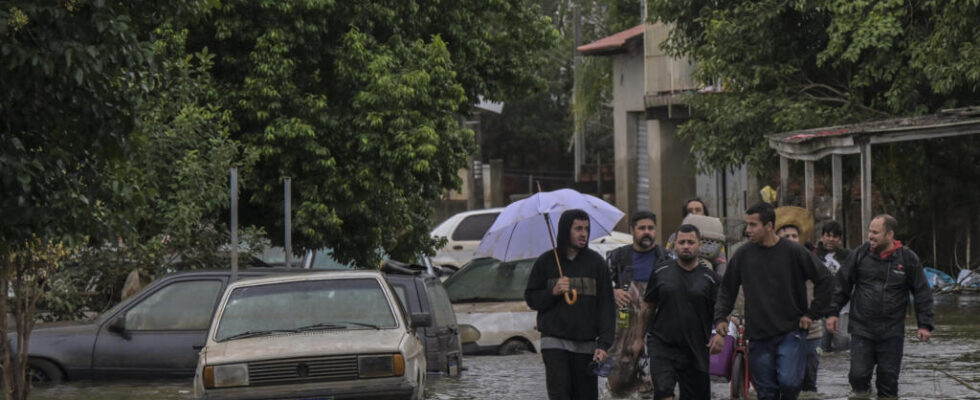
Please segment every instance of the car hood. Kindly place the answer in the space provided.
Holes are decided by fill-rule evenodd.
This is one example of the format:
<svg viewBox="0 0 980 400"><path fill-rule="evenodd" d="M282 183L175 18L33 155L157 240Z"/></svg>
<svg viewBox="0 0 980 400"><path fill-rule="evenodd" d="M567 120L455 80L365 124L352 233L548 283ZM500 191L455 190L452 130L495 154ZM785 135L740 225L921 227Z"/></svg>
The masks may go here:
<svg viewBox="0 0 980 400"><path fill-rule="evenodd" d="M452 304L454 312L458 314L471 313L492 313L515 312L533 312L524 301L508 301L504 302L483 302L461 303Z"/></svg>
<svg viewBox="0 0 980 400"><path fill-rule="evenodd" d="M331 355L380 353L398 352L403 342L409 338L409 334L399 329L372 330L317 331L249 338L212 343L205 348L204 356L207 364L219 364L270 359Z"/></svg>

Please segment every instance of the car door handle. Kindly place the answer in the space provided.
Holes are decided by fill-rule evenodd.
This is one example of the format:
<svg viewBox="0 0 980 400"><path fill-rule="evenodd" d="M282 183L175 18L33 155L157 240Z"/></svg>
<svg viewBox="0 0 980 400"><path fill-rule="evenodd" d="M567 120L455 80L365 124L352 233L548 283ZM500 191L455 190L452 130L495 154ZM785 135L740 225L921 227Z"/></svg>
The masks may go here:
<svg viewBox="0 0 980 400"><path fill-rule="evenodd" d="M462 250L463 248L463 246L461 245L457 245L453 246L453 249L456 250Z"/></svg>

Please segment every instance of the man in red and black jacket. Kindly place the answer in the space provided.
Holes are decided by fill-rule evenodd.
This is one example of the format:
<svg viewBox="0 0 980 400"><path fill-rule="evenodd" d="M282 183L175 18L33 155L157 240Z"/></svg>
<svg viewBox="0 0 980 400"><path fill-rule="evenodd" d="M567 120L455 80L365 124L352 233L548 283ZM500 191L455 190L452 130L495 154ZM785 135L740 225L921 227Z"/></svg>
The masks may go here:
<svg viewBox="0 0 980 400"><path fill-rule="evenodd" d="M884 214L874 218L869 226L868 236L869 242L852 252L845 261L837 275L839 284L834 299L834 309L827 321L828 331L837 332L839 321L836 316L844 303L851 302L849 325L851 337L851 363L849 377L850 384L855 392L869 392L872 374L877 363L876 387L879 397L898 397L898 381L904 344L905 313L909 302L909 294L913 295L918 327L917 336L920 341L927 342L933 329L933 302L932 293L917 255L894 238L897 222L894 217Z"/></svg>

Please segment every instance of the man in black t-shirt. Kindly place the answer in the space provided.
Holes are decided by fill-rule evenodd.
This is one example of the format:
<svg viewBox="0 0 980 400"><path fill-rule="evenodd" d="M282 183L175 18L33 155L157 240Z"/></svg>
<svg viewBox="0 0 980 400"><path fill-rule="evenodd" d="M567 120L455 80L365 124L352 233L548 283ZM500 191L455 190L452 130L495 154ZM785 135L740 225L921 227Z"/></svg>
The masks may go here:
<svg viewBox="0 0 980 400"><path fill-rule="evenodd" d="M719 279L707 261L697 258L700 245L700 231L693 225L680 225L675 242L676 259L669 260L656 266L648 281L644 299L647 304L643 320L647 331L647 348L651 361L650 366L655 400L674 398L674 386L679 383L681 399L710 399L709 358L709 340ZM716 352L721 350L720 346L711 350Z"/></svg>
<svg viewBox="0 0 980 400"><path fill-rule="evenodd" d="M775 232L775 212L770 204L760 203L747 210L745 219L749 242L739 248L730 259L728 268L720 286L714 317L718 334L711 338L713 346L720 346L725 339L721 336L728 328L728 319L740 287L744 288L745 306L745 335L749 342L748 354L751 374L760 400L773 399L797 399L805 371L807 330L811 324L827 315L830 310L834 286L830 273L813 254L801 245L779 237ZM808 303L806 285L807 280L814 282L813 301Z"/></svg>

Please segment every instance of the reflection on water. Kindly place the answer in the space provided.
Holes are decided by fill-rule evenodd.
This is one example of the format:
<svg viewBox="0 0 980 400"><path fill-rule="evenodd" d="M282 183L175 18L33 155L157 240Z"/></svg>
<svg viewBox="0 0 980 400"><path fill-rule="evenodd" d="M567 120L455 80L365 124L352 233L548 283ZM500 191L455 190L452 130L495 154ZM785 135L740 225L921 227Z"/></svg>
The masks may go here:
<svg viewBox="0 0 980 400"><path fill-rule="evenodd" d="M900 382L900 394L902 398L980 398L980 361L980 295L947 295L936 295L935 319L936 329L929 343L920 343L915 338L915 317L910 315L907 324L905 355ZM468 357L463 362L468 369L460 379L430 376L426 392L429 399L546 399L543 364L538 354ZM80 399L192 399L190 379L165 381L112 383L73 383L52 388L38 388L32 394L31 399L71 400ZM823 399L843 399L849 396L847 377L849 366L848 352L823 354L818 377L819 394L808 397ZM718 399L728 398L728 384L723 382L713 382L712 397Z"/></svg>

